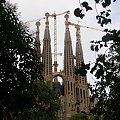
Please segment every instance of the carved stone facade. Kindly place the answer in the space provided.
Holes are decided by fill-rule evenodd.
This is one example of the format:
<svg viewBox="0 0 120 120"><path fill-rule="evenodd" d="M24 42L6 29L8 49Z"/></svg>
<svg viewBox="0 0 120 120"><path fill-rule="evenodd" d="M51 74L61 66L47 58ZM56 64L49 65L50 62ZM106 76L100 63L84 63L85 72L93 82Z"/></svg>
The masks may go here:
<svg viewBox="0 0 120 120"><path fill-rule="evenodd" d="M79 25L75 25L76 31L76 54L75 56L73 55L72 42L69 28L69 24L70 26L68 19L69 17L67 13L65 16L65 20L66 18L65 24L65 28L64 47L64 67L62 71L55 73L53 73L52 68L52 62L51 45L50 32L49 27L49 23L48 19L49 13L46 13L46 20L45 24L46 24L43 41L43 45L42 58L43 63L45 67L44 70L44 79L48 81L50 81L53 86L54 90L56 90L60 95L60 99L63 107L62 108L60 112L59 110L59 115L61 120L68 120L71 116L73 114L83 111L88 113L89 111L89 94L87 84L87 80L86 76L84 77L83 77L79 75L75 75L75 68L79 68L82 62L84 62L80 36L80 27ZM55 81L53 82L54 77L56 77L59 76L63 79L63 83L62 85L57 81Z"/></svg>

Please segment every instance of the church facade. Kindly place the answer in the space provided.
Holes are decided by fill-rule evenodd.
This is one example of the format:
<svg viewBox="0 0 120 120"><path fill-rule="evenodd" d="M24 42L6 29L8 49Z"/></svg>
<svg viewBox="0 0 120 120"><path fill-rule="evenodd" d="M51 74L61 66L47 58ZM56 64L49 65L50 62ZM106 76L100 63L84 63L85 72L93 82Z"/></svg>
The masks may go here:
<svg viewBox="0 0 120 120"><path fill-rule="evenodd" d="M59 115L60 119L64 120L68 120L73 114L81 112L85 112L88 113L89 111L89 106L90 102L89 97L89 93L87 83L87 77L85 76L76 75L75 73L75 69L78 69L81 65L82 62L84 62L82 49L80 33L80 25L76 24L74 24L74 25L76 29L76 52L74 56L73 54L73 50L72 45L71 34L69 28L70 23L68 20L69 16L67 13L65 16L65 27L64 46L64 65L63 70L62 70L58 72L54 72L52 69L52 59L51 46L51 42L49 26L49 22L48 17L49 17L49 13L47 13L45 14L46 18L45 27L43 42L43 48L42 53L39 46L38 45L40 55L41 53L42 61L44 66L44 70L43 75L45 80L49 81L53 86L53 89L60 94L60 98L62 106L62 108L59 112ZM38 30L37 28L36 37L36 43L40 43L39 38L39 29ZM58 76L62 78L63 80L62 86L58 81L57 78ZM36 24L38 28L40 24ZM54 78L54 82L53 80Z"/></svg>

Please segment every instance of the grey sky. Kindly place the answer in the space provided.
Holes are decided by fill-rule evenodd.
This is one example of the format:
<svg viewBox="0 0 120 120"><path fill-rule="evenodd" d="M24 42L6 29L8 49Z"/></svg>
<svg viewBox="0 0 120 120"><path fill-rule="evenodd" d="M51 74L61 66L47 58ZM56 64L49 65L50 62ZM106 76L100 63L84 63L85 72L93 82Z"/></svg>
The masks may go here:
<svg viewBox="0 0 120 120"><path fill-rule="evenodd" d="M17 3L18 8L18 12L21 12L21 20L26 21L24 22L36 19L42 18L46 12L49 12L50 14L54 13L54 10L56 13L60 13L63 12L67 10L70 10L70 14L69 21L75 23L80 19L75 17L74 14L74 9L78 7L79 7L79 0L8 0L12 3ZM97 53L91 52L90 47L90 41L93 40L100 40L103 34L102 32L89 29L86 29L81 27L81 39L84 57L86 63L90 62L89 61L93 62L95 60L96 54ZM64 20L64 15L62 15L57 17L57 29L58 47L58 52L62 52L63 54L64 44ZM112 12L111 15L113 23L111 25L107 25L112 29L114 27L119 29L120 27L120 7L120 1L118 0L115 1L117 2L113 4L110 8L112 8ZM95 27L93 28L103 29L98 25L96 20L95 17L96 12L94 11L90 11L92 12L88 12L83 20L81 20L80 24L86 26ZM72 39L73 47L74 53L75 51L75 40L76 42L75 33L75 28L72 26L70 26L71 35ZM50 26L52 46L52 52L54 52L53 49L53 41L54 43L53 36L53 18L49 18L50 22ZM45 20L41 21L40 36L41 42L42 42L44 31L44 24ZM63 69L63 56L58 56L59 69ZM34 22L30 24L32 30L35 31L35 22ZM92 76L88 75L88 80L91 81L91 77ZM90 4L94 6L94 2L90 2L92 3ZM85 0L81 0L81 2L83 1ZM98 10L98 12L100 8L101 9L100 7ZM89 1L91 1L90 0L86 0ZM94 0L91 0L92 1Z"/></svg>

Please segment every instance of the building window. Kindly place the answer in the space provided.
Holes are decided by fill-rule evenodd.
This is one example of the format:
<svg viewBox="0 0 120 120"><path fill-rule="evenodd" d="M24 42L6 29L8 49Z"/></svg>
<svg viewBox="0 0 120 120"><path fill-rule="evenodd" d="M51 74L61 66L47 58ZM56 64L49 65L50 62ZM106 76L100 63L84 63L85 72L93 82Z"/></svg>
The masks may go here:
<svg viewBox="0 0 120 120"><path fill-rule="evenodd" d="M74 107L72 104L72 109Z"/></svg>
<svg viewBox="0 0 120 120"><path fill-rule="evenodd" d="M77 113L81 112L80 111L78 106L77 109Z"/></svg>
<svg viewBox="0 0 120 120"><path fill-rule="evenodd" d="M71 92L72 90L72 81L71 83Z"/></svg>
<svg viewBox="0 0 120 120"><path fill-rule="evenodd" d="M69 84L69 80L68 82L68 91L70 87Z"/></svg>
<svg viewBox="0 0 120 120"><path fill-rule="evenodd" d="M83 96L85 100L85 90L83 90Z"/></svg>
<svg viewBox="0 0 120 120"><path fill-rule="evenodd" d="M69 102L69 106L70 108L70 104Z"/></svg>
<svg viewBox="0 0 120 120"><path fill-rule="evenodd" d="M76 97L77 95L77 86L76 88Z"/></svg>
<svg viewBox="0 0 120 120"><path fill-rule="evenodd" d="M82 81L84 85L84 80L86 79L82 78Z"/></svg>
<svg viewBox="0 0 120 120"><path fill-rule="evenodd" d="M81 100L82 98L82 89L80 89L80 90Z"/></svg>

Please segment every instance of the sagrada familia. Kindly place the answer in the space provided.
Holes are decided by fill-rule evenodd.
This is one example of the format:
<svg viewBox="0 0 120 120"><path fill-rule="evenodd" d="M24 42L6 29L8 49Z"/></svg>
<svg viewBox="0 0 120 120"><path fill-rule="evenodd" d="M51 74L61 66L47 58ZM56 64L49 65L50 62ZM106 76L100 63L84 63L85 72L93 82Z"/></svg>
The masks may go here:
<svg viewBox="0 0 120 120"><path fill-rule="evenodd" d="M45 28L43 42L43 50L41 50L40 46L39 33L39 29L40 23L38 22L36 23L37 29L36 36L36 40L35 42L37 46L36 47L37 50L40 55L41 55L43 64L44 66L44 71L43 75L45 80L49 81L53 86L53 89L60 94L60 98L62 106L62 108L58 113L61 120L69 120L70 116L76 113L83 112L89 113L90 101L89 93L87 83L87 77L85 76L76 75L75 73L75 69L80 67L82 62L84 62L82 48L81 44L80 29L80 25L78 24L74 24L74 25L76 29L76 52L74 56L72 46L71 36L69 28L70 22L68 21L69 15L67 14L65 14L65 28L64 47L64 63L63 70L57 71L57 61L55 61L53 65L54 67L54 72L52 69L52 59L51 44L51 40L49 26L49 21L48 16L49 18L49 13L46 13L45 16ZM62 86L58 80L58 76L62 78L63 81Z"/></svg>

